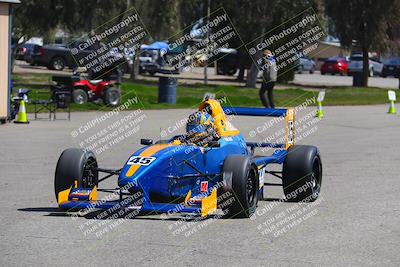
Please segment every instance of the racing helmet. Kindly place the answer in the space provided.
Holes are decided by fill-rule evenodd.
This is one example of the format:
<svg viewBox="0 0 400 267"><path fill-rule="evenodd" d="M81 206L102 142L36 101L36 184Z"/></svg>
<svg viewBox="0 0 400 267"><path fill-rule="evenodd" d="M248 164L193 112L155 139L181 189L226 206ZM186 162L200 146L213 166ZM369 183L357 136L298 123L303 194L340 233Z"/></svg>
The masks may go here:
<svg viewBox="0 0 400 267"><path fill-rule="evenodd" d="M214 121L210 114L207 113L203 111L197 111L189 116L188 121L187 119L186 130L187 136L190 140L189 141L193 143L197 143L201 141L203 141L208 137L212 138L215 136L214 125Z"/></svg>

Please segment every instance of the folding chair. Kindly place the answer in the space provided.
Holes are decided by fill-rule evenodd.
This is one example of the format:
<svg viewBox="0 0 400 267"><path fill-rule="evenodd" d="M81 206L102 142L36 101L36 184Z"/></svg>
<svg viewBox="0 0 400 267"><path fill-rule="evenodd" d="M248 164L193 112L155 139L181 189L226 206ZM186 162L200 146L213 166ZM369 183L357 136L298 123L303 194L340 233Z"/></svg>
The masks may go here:
<svg viewBox="0 0 400 267"><path fill-rule="evenodd" d="M52 99L50 90L46 89L38 89L36 90L35 91L35 100L30 103L33 103L34 105L35 120L42 119L47 119L45 118L39 118L37 114L43 110L49 111L49 115L48 119L51 120L51 116L54 111L53 99Z"/></svg>
<svg viewBox="0 0 400 267"><path fill-rule="evenodd" d="M63 111L68 113L68 120L70 120L70 108L71 96L71 92L68 90L58 89L57 91L57 89L53 91L53 101L54 107L53 105L54 116L54 120L58 119L57 118L56 115L56 111L60 109L64 110Z"/></svg>

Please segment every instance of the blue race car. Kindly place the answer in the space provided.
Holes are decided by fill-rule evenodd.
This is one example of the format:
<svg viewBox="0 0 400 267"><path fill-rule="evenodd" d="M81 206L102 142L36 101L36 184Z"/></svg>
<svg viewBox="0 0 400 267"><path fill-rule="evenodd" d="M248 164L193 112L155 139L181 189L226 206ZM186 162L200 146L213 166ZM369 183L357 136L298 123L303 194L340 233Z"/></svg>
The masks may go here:
<svg viewBox="0 0 400 267"><path fill-rule="evenodd" d="M58 161L55 176L55 194L60 208L64 210L97 209L116 209L133 210L139 213L182 213L199 214L204 217L214 213L219 209L227 218L248 218L255 212L258 200L263 198L264 177L266 173L281 178L286 201L315 201L320 193L322 176L322 163L319 151L315 146L295 145L295 109L276 109L233 107L222 107L217 100L207 99L201 103L198 111L189 116L186 127L186 134L175 136L168 140L161 140L155 143L149 139L141 139L142 148L131 155L121 169L113 170L98 167L94 152L73 148L64 150ZM246 142L240 133L227 119L227 115L262 116L285 117L286 127L285 144ZM99 183L114 175L118 175L118 187L114 189L98 189ZM255 149L261 147L270 147L275 149L272 155L254 155ZM116 198L97 199L98 190L112 193ZM269 170L270 163L284 165L281 172ZM100 179L99 172L108 174Z"/></svg>

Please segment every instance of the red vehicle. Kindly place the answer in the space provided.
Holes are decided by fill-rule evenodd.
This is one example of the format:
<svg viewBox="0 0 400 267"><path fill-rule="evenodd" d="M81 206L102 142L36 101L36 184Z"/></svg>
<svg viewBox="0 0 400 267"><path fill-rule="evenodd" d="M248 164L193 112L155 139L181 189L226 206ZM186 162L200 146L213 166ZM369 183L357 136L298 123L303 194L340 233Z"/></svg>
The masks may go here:
<svg viewBox="0 0 400 267"><path fill-rule="evenodd" d="M346 59L342 58L328 58L321 67L321 69L320 71L322 75L326 75L324 74L329 73L333 75L336 74L344 75L348 75L348 65Z"/></svg>
<svg viewBox="0 0 400 267"><path fill-rule="evenodd" d="M83 104L89 101L94 101L98 99L103 99L104 104L111 106L117 106L120 104L121 92L120 94L119 84L115 81L106 81L101 79L99 80L93 80L81 79L77 74L74 79L72 93L73 101L78 104Z"/></svg>

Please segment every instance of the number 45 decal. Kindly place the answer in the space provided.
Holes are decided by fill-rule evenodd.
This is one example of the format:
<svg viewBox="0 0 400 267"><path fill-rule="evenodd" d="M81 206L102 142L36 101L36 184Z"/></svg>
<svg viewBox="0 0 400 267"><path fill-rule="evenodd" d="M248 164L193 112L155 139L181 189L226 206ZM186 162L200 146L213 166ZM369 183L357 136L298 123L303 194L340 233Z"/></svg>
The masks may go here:
<svg viewBox="0 0 400 267"><path fill-rule="evenodd" d="M130 157L127 163L129 165L138 165L147 166L157 158L153 157L147 157L137 156L134 156Z"/></svg>

